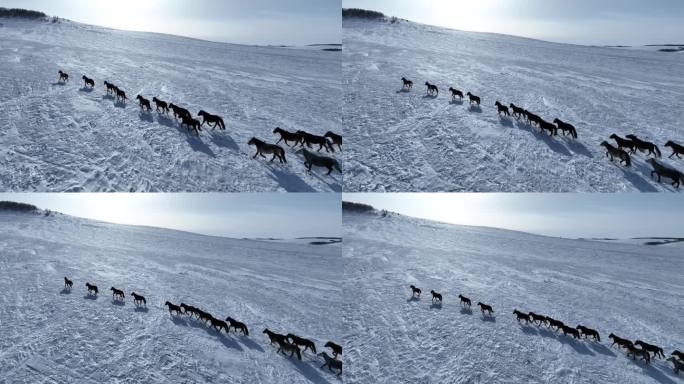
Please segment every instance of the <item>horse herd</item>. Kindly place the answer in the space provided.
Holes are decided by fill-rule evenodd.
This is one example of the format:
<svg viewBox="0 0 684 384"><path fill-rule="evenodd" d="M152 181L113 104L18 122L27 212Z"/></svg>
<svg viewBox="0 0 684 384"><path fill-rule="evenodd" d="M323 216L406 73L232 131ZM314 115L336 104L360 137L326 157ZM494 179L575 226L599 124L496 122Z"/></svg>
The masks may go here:
<svg viewBox="0 0 684 384"><path fill-rule="evenodd" d="M531 312L524 312L514 308L513 313L519 323L524 321L527 325L532 324L540 326L545 325L555 332L562 332L565 337L569 335L575 339L589 338L590 337L595 341L600 343L601 339L598 331L580 324L573 328L561 321L548 316ZM665 358L663 349L655 345L644 342L640 340L632 341L628 339L622 338L611 333L609 337L613 342L611 348L615 345L626 350L628 356L632 356L634 361L638 356L647 363L649 365L652 359L660 357ZM679 370L684 372L684 354L678 350L674 350L666 361L672 362L674 373L678 374ZM487 315L491 316L494 311L492 306L478 302L481 311L483 316ZM421 289L413 285L409 285L412 295L411 299L420 298L421 293ZM472 300L460 294L459 293L460 305L470 308ZM436 292L431 290L433 304L437 302L442 303L442 294Z"/></svg>
<svg viewBox="0 0 684 384"><path fill-rule="evenodd" d="M298 359L302 361L302 352L308 350L324 359L324 363L321 368L328 366L329 371L337 370L339 377L342 373L342 361L337 358L342 354L342 347L329 340L323 347L331 349L332 357L324 351L317 353L315 344L312 340L304 338L292 333L285 335L273 332L267 328L262 332L268 336L271 344L277 344L278 348L277 352L285 355L289 353L289 357L296 355ZM222 330L229 334L231 328L245 336L249 336L249 331L247 325L228 316L223 320L197 307L183 303L177 305L167 301L163 304L168 308L170 316L187 316L191 319L195 319L221 333ZM146 307L146 300L144 296L131 292L135 307ZM123 290L111 287L113 301L124 302L125 294ZM86 282L87 295L96 297L99 292L97 285ZM73 281L64 276L64 289L70 291L73 287ZM303 351L299 348L303 346Z"/></svg>
<svg viewBox="0 0 684 384"><path fill-rule="evenodd" d="M311 149L313 145L318 145L317 151L324 149L328 152L335 152L334 145L342 151L342 136L330 131L321 136L299 130L295 132L289 132L277 126L272 133L280 135L280 139L274 144L270 144L253 136L247 143L256 147L256 152L253 158L259 156L272 155L270 162L277 158L282 163L286 163L285 150L277 144L283 141L289 147L289 141L293 142L292 149L300 144L302 148L295 152L304 156L304 164L309 172L313 166L328 168L328 176L334 169L342 173L339 162L334 158L325 156L309 151L306 147ZM225 124L221 116L212 114L203 110L198 111L197 117L201 117L202 121L195 119L188 109L160 99L153 96L156 112L166 114L173 113L174 119L180 120L180 126L186 126L189 133L191 129L199 136L205 123L213 129L218 128L225 131ZM108 95L113 95L117 102L125 103L128 98L124 90L108 81L103 81ZM136 99L141 111L151 112L152 108L150 100L141 95L137 95ZM83 74L84 87L95 88L94 80ZM69 82L69 75L59 69L59 82Z"/></svg>
<svg viewBox="0 0 684 384"><path fill-rule="evenodd" d="M506 106L497 100L494 105L499 116L513 116L518 120L522 118L531 126L537 125L542 133L548 130L549 136L558 136L558 130L562 131L563 135L578 139L577 130L573 125L556 118L551 124L540 116L512 103ZM634 135L627 135L625 139L614 134L609 137L615 140L618 146L616 147L604 140L600 145L606 149L606 156L612 161L616 158L627 166L631 166L631 157L623 148L629 149L632 154L638 150L661 158L661 154L657 145L640 139ZM681 182L684 182L684 174L678 170L661 163L654 159L646 160L652 167L651 177L656 174L660 183L663 176L672 180L672 185L678 188ZM671 140L664 144L672 149L672 153L668 158L676 157L681 159L680 155L684 155L684 147ZM427 95L436 97L439 93L438 86L426 81ZM414 82L402 76L402 90L411 90ZM453 101L458 97L463 100L465 94L460 90L450 87ZM480 97L467 92L470 104L480 105L481 101Z"/></svg>

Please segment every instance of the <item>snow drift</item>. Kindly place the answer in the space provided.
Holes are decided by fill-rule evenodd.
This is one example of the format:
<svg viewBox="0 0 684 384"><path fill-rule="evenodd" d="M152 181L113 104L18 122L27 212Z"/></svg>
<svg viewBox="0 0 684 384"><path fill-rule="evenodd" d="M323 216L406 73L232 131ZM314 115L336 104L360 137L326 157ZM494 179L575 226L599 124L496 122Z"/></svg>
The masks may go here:
<svg viewBox="0 0 684 384"><path fill-rule="evenodd" d="M684 325L681 320L684 282L684 260L679 246L649 246L554 238L498 229L450 225L381 212L363 213L345 211L343 215L344 229L344 307L347 383L681 383L665 360L658 359L649 366L627 357L623 351L610 347L608 336L611 332L632 340L639 339L663 347L666 355L684 347ZM581 324L600 331L601 343L586 340L576 341L543 327L519 325L512 312L516 308L525 312L533 311L554 317L573 327ZM479 301L493 305L494 318L483 318L475 304ZM462 309L458 297L459 293L473 300L472 312ZM431 305L430 289L443 294L443 306ZM410 283L422 289L422 299L411 301Z"/></svg>
<svg viewBox="0 0 684 384"><path fill-rule="evenodd" d="M577 46L495 34L465 32L418 24L397 19L371 21L358 18L344 18L343 23L344 131L349 138L345 154L345 191L486 191L557 192L675 191L667 182L659 183L650 176L651 169L643 154L634 155L634 166L627 168L609 162L599 144L613 133L623 136L632 133L644 140L655 142L664 153L663 162L684 171L684 160L668 160L670 150L662 147L669 139L684 145L681 111L684 107L684 55L644 50ZM557 117L578 127L579 140L550 136L512 118L498 118L494 104L498 100L507 105L512 102L533 112L550 122ZM450 86L482 97L481 108L469 108L468 101L451 103ZM436 99L426 97L425 80L437 85L441 91ZM414 81L412 92L402 92L402 75Z"/></svg>
<svg viewBox="0 0 684 384"><path fill-rule="evenodd" d="M246 144L252 135L272 143L278 139L272 132L276 126L292 131L300 129L321 135L329 130L341 133L340 95L340 53L320 50L233 45L160 34L119 31L62 20L58 22L0 19L0 80L3 85L0 96L0 189L17 191L341 191L341 175L326 176L319 168L308 174L300 157L287 147L287 165L271 163L262 158L252 160L254 149ZM223 116L226 126L225 132L207 128L197 137L178 125L172 116L140 112L135 98L138 93L151 100L154 96L187 108L195 116L200 109ZM119 104L105 93L104 80L120 86L131 100L125 104ZM96 80L95 90L83 88L82 74ZM60 68L70 75L70 81L63 85L57 82Z"/></svg>
<svg viewBox="0 0 684 384"><path fill-rule="evenodd" d="M56 214L20 213L0 210L0 331L0 383L114 383L118 382L161 383L335 383L341 380L321 367L322 359L306 351L301 362L278 354L262 332L265 327L284 333L292 332L314 340L320 350L328 340L340 342L342 331L340 273L342 266L340 244L319 245L276 243L205 236L163 229L110 224ZM201 324L184 316L171 317L163 304L166 300L198 306L217 316L230 316L248 325L250 337L229 333L220 335ZM148 311L136 310L129 295L133 291L146 296ZM124 304L111 301L110 285L123 290L127 296ZM99 285L100 293L96 300L86 296L86 281ZM64 275L75 283L71 292L62 291Z"/></svg>

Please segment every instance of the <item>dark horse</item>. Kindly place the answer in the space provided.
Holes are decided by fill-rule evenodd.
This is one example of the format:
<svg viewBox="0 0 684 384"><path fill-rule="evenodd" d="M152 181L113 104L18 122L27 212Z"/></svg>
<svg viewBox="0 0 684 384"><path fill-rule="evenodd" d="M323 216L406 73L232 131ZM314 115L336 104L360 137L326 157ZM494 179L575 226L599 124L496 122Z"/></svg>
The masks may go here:
<svg viewBox="0 0 684 384"><path fill-rule="evenodd" d="M143 109L147 109L147 111L150 111L151 109L150 101L142 96L141 95L137 95L136 99L138 100L140 108Z"/></svg>
<svg viewBox="0 0 684 384"><path fill-rule="evenodd" d="M69 78L69 75L61 70L58 71L59 75L59 81L67 82Z"/></svg>
<svg viewBox="0 0 684 384"><path fill-rule="evenodd" d="M497 113L500 115L504 114L502 115L510 116L510 113L508 107L505 106L498 101L496 101L495 105L497 108Z"/></svg>
<svg viewBox="0 0 684 384"><path fill-rule="evenodd" d="M244 335L249 336L249 332L247 326L243 323L236 320L230 317L225 318L227 319L225 320L229 322L228 332L229 332L231 327L236 329L235 330L237 334L239 329Z"/></svg>
<svg viewBox="0 0 684 384"><path fill-rule="evenodd" d="M554 121L555 124L557 124L558 128L562 130L564 137L566 134L566 132L570 134L573 138L577 139L577 132L574 126L568 123L566 123L557 118Z"/></svg>
<svg viewBox="0 0 684 384"><path fill-rule="evenodd" d="M315 344L314 342L308 339L300 337L291 333L290 333L286 335L286 336L288 340L292 340L292 344L304 347L305 352L308 348L309 349L314 353L316 353L316 349Z"/></svg>
<svg viewBox="0 0 684 384"><path fill-rule="evenodd" d="M284 141L287 146L291 146L287 143L290 141L294 141L293 147L300 143L302 140L302 135L296 132L290 132L283 129L277 126L273 131L274 134L280 134L280 139L275 143L277 144Z"/></svg>
<svg viewBox="0 0 684 384"><path fill-rule="evenodd" d="M263 332L265 335L266 333L270 340L271 345L272 344L277 342L280 340L286 341L287 340L287 336L273 332L266 328Z"/></svg>
<svg viewBox="0 0 684 384"><path fill-rule="evenodd" d="M629 134L631 135L626 135L626 139L627 138L633 141L639 151L643 152L648 151L648 155L653 155L656 157L661 157L661 153L658 147L654 143L643 141L638 138L633 134Z"/></svg>
<svg viewBox="0 0 684 384"><path fill-rule="evenodd" d="M472 104L474 103L478 105L479 106L481 102L481 101L480 97L474 95L470 92L468 92L467 95L469 98L469 103Z"/></svg>
<svg viewBox="0 0 684 384"><path fill-rule="evenodd" d="M684 155L684 146L678 144L670 140L666 142L665 147L671 147L673 152L668 158L671 158L676 155L677 158L681 158L680 154Z"/></svg>
<svg viewBox="0 0 684 384"><path fill-rule="evenodd" d="M66 277L64 277L64 284L65 288L71 289L73 286L73 281L69 279Z"/></svg>
<svg viewBox="0 0 684 384"><path fill-rule="evenodd" d="M401 88L411 89L413 85L413 83L412 81L407 79L404 77L401 78L403 82L403 87Z"/></svg>
<svg viewBox="0 0 684 384"><path fill-rule="evenodd" d="M341 148L342 142L342 136L332 132L333 131L327 131L324 135L324 137L329 138L331 141L333 145L337 145L339 150L341 151L343 149Z"/></svg>
<svg viewBox="0 0 684 384"><path fill-rule="evenodd" d="M88 282L85 283L88 293L88 294L92 294L97 295L98 293L98 287L95 285Z"/></svg>
<svg viewBox="0 0 684 384"><path fill-rule="evenodd" d="M339 345L331 341L329 341L323 346L326 347L327 347L331 349L335 358L339 355L342 354L342 347Z"/></svg>
<svg viewBox="0 0 684 384"><path fill-rule="evenodd" d="M211 114L203 110L199 110L198 116L202 116L203 120L201 124L202 126L205 122L206 123L211 126L212 126L212 130L218 126L220 129L225 130L225 125L223 120L220 116Z"/></svg>
<svg viewBox="0 0 684 384"><path fill-rule="evenodd" d="M160 110L164 112L164 113L168 113L169 111L168 103L159 99L155 97L153 97L153 102L155 103L156 107L156 111L159 112Z"/></svg>
<svg viewBox="0 0 684 384"><path fill-rule="evenodd" d="M86 77L88 76L83 75L82 78L84 81L84 86L90 86L91 88L95 86L95 83L93 79Z"/></svg>
<svg viewBox="0 0 684 384"><path fill-rule="evenodd" d="M255 158L259 155L262 157L266 158L265 154L272 154L271 163L275 158L279 158L280 163L287 163L285 156L285 150L281 147L277 145L267 143L254 137L253 137L248 141L248 145L256 145L256 154L251 158Z"/></svg>
<svg viewBox="0 0 684 384"><path fill-rule="evenodd" d="M146 300L144 296L136 294L135 292L132 292L131 295L134 299L134 303L135 305L139 305L144 304L146 307Z"/></svg>

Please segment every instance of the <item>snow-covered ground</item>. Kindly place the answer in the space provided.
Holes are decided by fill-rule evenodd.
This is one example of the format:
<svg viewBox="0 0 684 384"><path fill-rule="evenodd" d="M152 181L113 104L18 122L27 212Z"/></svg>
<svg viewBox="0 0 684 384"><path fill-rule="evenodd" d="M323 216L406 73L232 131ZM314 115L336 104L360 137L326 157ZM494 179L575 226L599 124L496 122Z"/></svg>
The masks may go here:
<svg viewBox="0 0 684 384"><path fill-rule="evenodd" d="M658 359L649 366L626 357L624 352L611 348L608 336L611 332L633 340L638 339L661 346L667 356L675 349L684 349L684 329L682 303L684 299L684 260L675 248L560 239L498 229L450 225L391 214L343 212L344 306L347 383L653 383L668 384L684 382L684 375L676 376L664 360ZM542 327L519 325L512 312L515 308L549 315L573 326L580 324L599 330L602 342L575 341ZM493 318L483 318L475 304L479 301L492 305L495 312ZM459 305L459 293L473 300L472 312L464 311ZM430 289L442 293L444 302L441 307L431 305ZM422 288L422 298L412 302L409 284Z"/></svg>
<svg viewBox="0 0 684 384"><path fill-rule="evenodd" d="M284 333L292 332L313 339L320 350L329 339L339 343L342 336L341 291L341 246L274 243L213 237L163 229L117 225L54 214L49 216L0 212L0 383L338 383L340 379L320 367L322 359L306 351L301 362L278 354L262 332L265 327ZM249 338L235 333L220 335L186 316L172 318L163 306L166 300L198 306L217 316L230 316L246 323L250 332ZM128 294L133 291L146 296L148 311L137 311ZM124 289L127 295L125 305L112 302L110 286ZM96 299L86 296L86 281L99 285L100 294ZM75 282L72 292L63 292L63 276L68 276Z"/></svg>
<svg viewBox="0 0 684 384"><path fill-rule="evenodd" d="M630 169L609 162L599 144L613 133L623 136L632 133L643 139L655 142L664 154L663 162L684 171L684 160L668 160L670 150L662 146L670 139L684 146L683 120L681 112L684 108L684 54L646 50L591 47L552 43L505 35L465 32L401 21L394 23L345 18L343 22L343 67L344 103L343 116L348 144L345 153L345 191L566 191L570 192L655 191L675 191L671 185L650 179L651 168L642 154L634 156L635 163ZM498 118L494 104L498 99L507 105L512 102L538 114L550 122L557 118L575 125L580 135L577 141L562 137L551 138L534 128L510 118ZM482 97L481 109L469 109L468 101L451 103L450 86ZM426 97L425 81L439 85L439 98ZM401 92L403 75L415 82L412 92Z"/></svg>
<svg viewBox="0 0 684 384"><path fill-rule="evenodd" d="M298 49L222 44L175 36L114 30L62 20L58 23L0 19L0 149L0 190L12 191L341 191L341 174L326 176L323 168L307 173L301 156L286 148L287 164L268 163L265 159L252 159L255 149L246 144L253 135L273 144L278 139L272 132L276 126L292 131L300 129L322 135L328 130L341 133L341 108L340 53L313 49ZM226 131L205 129L198 138L181 128L174 118L153 113L140 113L135 97L138 93L149 99L156 97L187 108L195 115L201 109L223 116ZM102 82L106 80L120 86L131 100L124 105L107 96ZM83 73L97 81L94 90L83 89ZM60 68L70 74L70 81L64 85L57 82Z"/></svg>

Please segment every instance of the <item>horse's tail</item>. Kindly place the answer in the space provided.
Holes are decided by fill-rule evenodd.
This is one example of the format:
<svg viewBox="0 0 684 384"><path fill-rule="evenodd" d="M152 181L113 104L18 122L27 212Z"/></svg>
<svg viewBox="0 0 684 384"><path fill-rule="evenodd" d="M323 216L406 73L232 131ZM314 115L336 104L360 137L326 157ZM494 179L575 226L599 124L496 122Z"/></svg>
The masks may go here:
<svg viewBox="0 0 684 384"><path fill-rule="evenodd" d="M335 159L333 159L333 167L341 173L342 173L342 171L338 161Z"/></svg>
<svg viewBox="0 0 684 384"><path fill-rule="evenodd" d="M596 335L597 337L597 341L600 342L601 341L600 336L597 331Z"/></svg>
<svg viewBox="0 0 684 384"><path fill-rule="evenodd" d="M572 131L572 135L576 140L578 136L577 133L576 129L573 128Z"/></svg>
<svg viewBox="0 0 684 384"><path fill-rule="evenodd" d="M249 336L249 332L247 326L244 326L245 335L248 336Z"/></svg>
<svg viewBox="0 0 684 384"><path fill-rule="evenodd" d="M219 123L220 121L220 126L224 129L225 129L225 125L223 120L220 116L218 119Z"/></svg>
<svg viewBox="0 0 684 384"><path fill-rule="evenodd" d="M658 157L659 157L663 156L661 155L661 151L659 149L657 145L653 144L654 149L656 153L657 158Z"/></svg>
<svg viewBox="0 0 684 384"><path fill-rule="evenodd" d="M314 354L317 353L315 345L312 341L311 343L311 347L313 351Z"/></svg>

